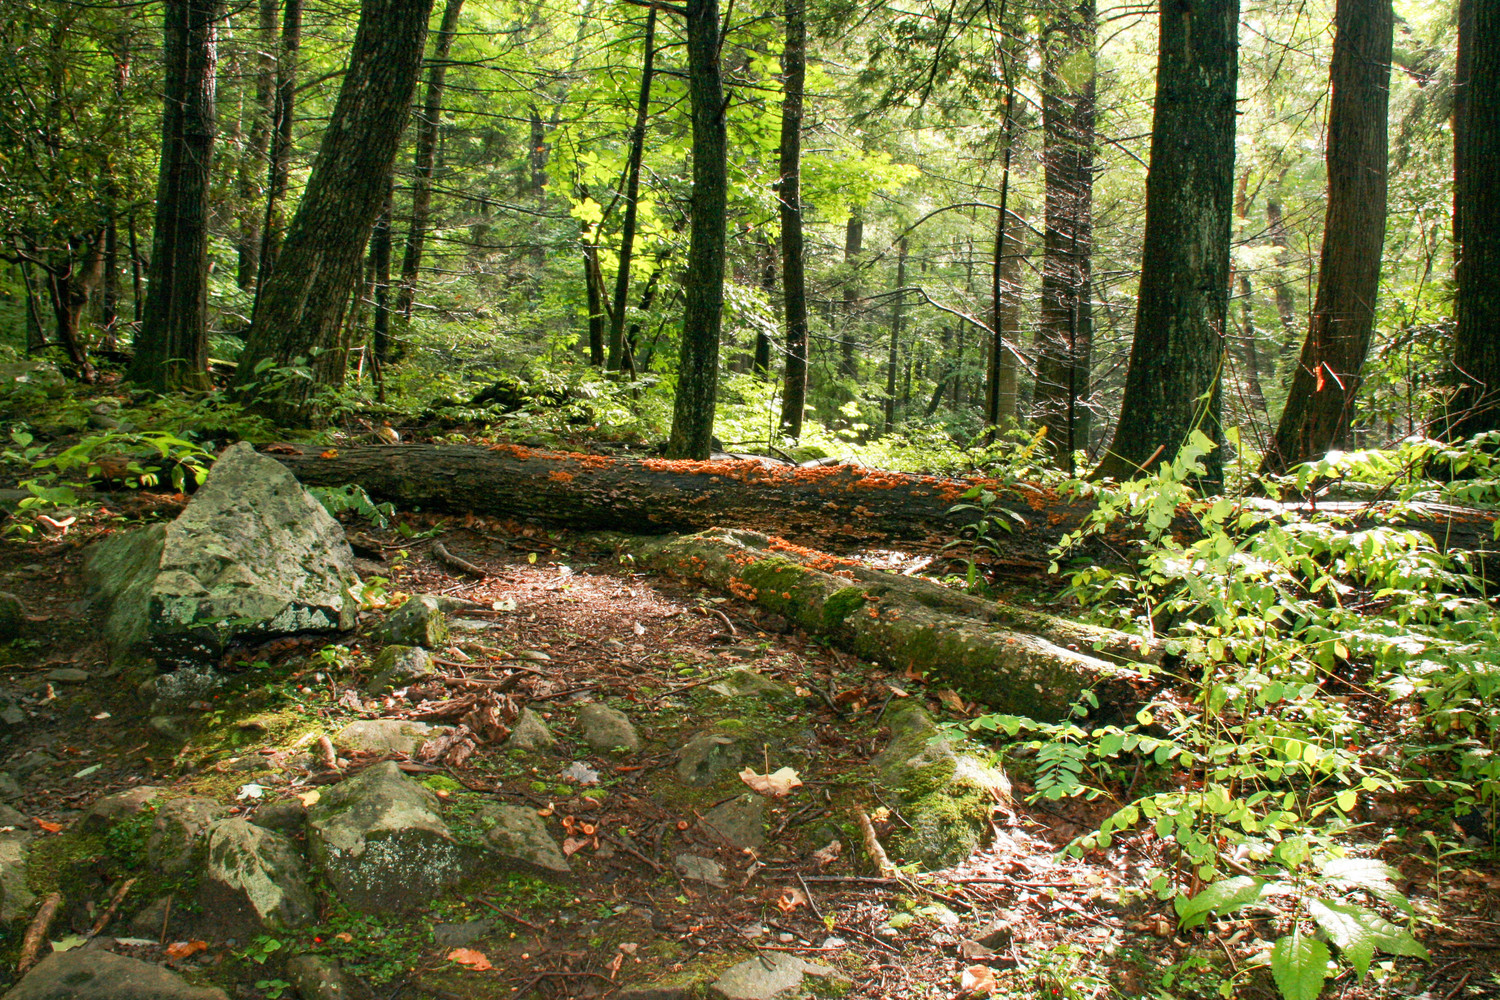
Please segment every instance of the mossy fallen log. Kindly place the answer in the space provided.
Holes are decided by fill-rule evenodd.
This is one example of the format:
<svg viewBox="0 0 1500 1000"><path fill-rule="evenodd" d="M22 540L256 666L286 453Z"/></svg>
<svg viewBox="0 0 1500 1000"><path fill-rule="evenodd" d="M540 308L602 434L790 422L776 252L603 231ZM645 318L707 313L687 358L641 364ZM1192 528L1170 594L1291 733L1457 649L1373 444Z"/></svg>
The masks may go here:
<svg viewBox="0 0 1500 1000"><path fill-rule="evenodd" d="M1060 720L1083 690L1094 688L1102 703L1121 705L1133 701L1132 683L1140 674L1130 665L1153 662L1159 652L1122 633L965 595L923 580L872 570L854 561L797 546L779 538L742 530L719 529L669 539L635 538L625 544L638 566L694 580L757 603L855 655L903 670L911 669L993 708L1044 720Z"/></svg>

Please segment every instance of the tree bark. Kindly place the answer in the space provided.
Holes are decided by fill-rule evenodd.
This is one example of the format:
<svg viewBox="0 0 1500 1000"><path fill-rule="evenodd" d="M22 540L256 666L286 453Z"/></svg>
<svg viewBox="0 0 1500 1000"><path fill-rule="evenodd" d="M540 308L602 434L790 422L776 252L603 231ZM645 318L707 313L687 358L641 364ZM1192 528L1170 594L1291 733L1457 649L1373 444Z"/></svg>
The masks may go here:
<svg viewBox="0 0 1500 1000"><path fill-rule="evenodd" d="M849 379L858 379L857 349L859 345L856 330L861 320L857 318L862 294L859 262L863 245L864 220L860 211L855 209L847 220L844 250L844 261L847 274L843 291L843 312L840 337L840 375Z"/></svg>
<svg viewBox="0 0 1500 1000"><path fill-rule="evenodd" d="M884 433L888 435L893 433L895 421L900 340L904 322L904 293L906 281L906 269L909 247L907 236L903 235L898 242L896 285L891 312L891 327L886 372L886 394L884 404Z"/></svg>
<svg viewBox="0 0 1500 1000"><path fill-rule="evenodd" d="M1331 74L1332 92L1327 149L1328 199L1318 290L1308 333L1273 443L1262 461L1261 473L1277 474L1347 443L1361 375L1374 325L1386 223L1388 174L1388 109L1394 18L1391 0L1338 0Z"/></svg>
<svg viewBox="0 0 1500 1000"><path fill-rule="evenodd" d="M626 184L619 256L614 293L614 307L610 325L606 370L619 373L624 362L626 322L633 249L637 223L641 164L643 156L654 66L657 9L651 6L647 12L640 87L626 171Z"/></svg>
<svg viewBox="0 0 1500 1000"><path fill-rule="evenodd" d="M1500 7L1493 3L1464 0L1461 15L1459 90L1462 96L1455 132L1455 193L1457 240L1455 315L1457 327L1453 361L1458 389L1448 401L1440 425L1445 438L1459 439L1500 428Z"/></svg>
<svg viewBox="0 0 1500 1000"><path fill-rule="evenodd" d="M392 169L421 62L431 0L364 0L345 78L302 199L261 300L239 364L236 382L273 408L304 419L313 382L298 378L273 391L260 384L262 361L285 367L299 357L310 358L316 385L341 385L347 360L342 324L349 299L359 279L365 247L384 200L386 181ZM266 399L267 391L282 398Z"/></svg>
<svg viewBox="0 0 1500 1000"><path fill-rule="evenodd" d="M280 250L285 230L285 201L288 188L297 85L298 60L301 40L302 0L285 0L280 50L277 57L273 129L269 137L270 149L267 171L265 218L262 233L256 284L256 311Z"/></svg>
<svg viewBox="0 0 1500 1000"><path fill-rule="evenodd" d="M675 458L706 459L710 453L717 390L720 332L722 315L727 211L727 131L720 59L719 6L717 0L687 0L686 10L690 100L692 115L693 180L691 202L691 224L673 422L666 453Z"/></svg>
<svg viewBox="0 0 1500 1000"><path fill-rule="evenodd" d="M391 301L390 296L393 231L394 174L387 174L382 210L373 229L370 244L370 263L374 310L371 338L371 346L377 372L381 370L391 356Z"/></svg>
<svg viewBox="0 0 1500 1000"><path fill-rule="evenodd" d="M129 374L131 381L161 392L210 388L207 366L208 224L216 114L217 21L221 12L220 0L167 0L164 21L164 102L155 223L146 301Z"/></svg>
<svg viewBox="0 0 1500 1000"><path fill-rule="evenodd" d="M447 0L439 30L434 40L422 110L418 118L414 165L411 216L403 251L395 310L403 329L411 317L430 216L432 189L448 59L464 0ZM379 357L382 364L395 359L401 352L393 342L388 348L389 354Z"/></svg>
<svg viewBox="0 0 1500 1000"><path fill-rule="evenodd" d="M1034 402L1037 420L1046 426L1059 465L1071 470L1073 451L1087 446L1092 420L1089 405L1093 337L1091 271L1093 240L1092 213L1094 170L1096 72L1094 68L1096 23L1095 0L1064 0L1045 28L1043 40L1043 157L1046 195L1041 294Z"/></svg>
<svg viewBox="0 0 1500 1000"><path fill-rule="evenodd" d="M1220 433L1221 375L1228 307L1229 257L1233 204L1239 0L1161 0L1160 49L1137 320L1122 408L1112 445L1094 475L1125 479L1158 457L1170 462L1196 428L1217 439ZM1222 459L1217 450L1203 459L1209 481L1221 479Z"/></svg>
<svg viewBox="0 0 1500 1000"><path fill-rule="evenodd" d="M257 38L260 49L256 62L254 105L245 149L238 167L237 183L240 203L240 212L237 254L237 283L242 290L251 291L257 286L262 244L261 224L264 210L266 164L275 122L276 88L276 0L258 0Z"/></svg>
<svg viewBox="0 0 1500 1000"><path fill-rule="evenodd" d="M766 325L757 325L751 371L764 380L770 380L771 374L772 340ZM774 241L767 241L761 261L761 285L768 302L774 302L777 291L777 281L778 263L776 247Z"/></svg>
<svg viewBox="0 0 1500 1000"><path fill-rule="evenodd" d="M804 108L806 28L804 0L785 0L786 39L782 59L784 93L780 136L778 197L781 237L786 343L786 358L783 376L783 397L780 423L783 434L795 441L801 437L806 403L808 346L808 334L803 227L800 184L801 131Z"/></svg>

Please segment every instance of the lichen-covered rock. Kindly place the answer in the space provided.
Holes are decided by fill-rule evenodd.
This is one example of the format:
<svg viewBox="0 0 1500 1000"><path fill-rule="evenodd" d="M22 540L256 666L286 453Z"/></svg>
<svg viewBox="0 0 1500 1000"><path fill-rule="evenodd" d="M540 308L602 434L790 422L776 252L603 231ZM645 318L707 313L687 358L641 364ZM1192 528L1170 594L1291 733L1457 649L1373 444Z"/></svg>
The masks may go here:
<svg viewBox="0 0 1500 1000"><path fill-rule="evenodd" d="M439 814L437 798L432 792L407 778L392 761L373 766L327 790L320 801L308 810L310 855L343 902L365 912L399 911L430 900L434 895L457 882L462 873L464 856Z"/></svg>
<svg viewBox="0 0 1500 1000"><path fill-rule="evenodd" d="M748 793L733 798L714 807L703 815L703 823L732 846L739 849L760 849L766 842L765 827L768 815L767 800L759 795Z"/></svg>
<svg viewBox="0 0 1500 1000"><path fill-rule="evenodd" d="M8 923L31 916L36 900L35 894L31 891L27 876L27 870L31 845L33 841L32 835L24 831L0 832L0 923Z"/></svg>
<svg viewBox="0 0 1500 1000"><path fill-rule="evenodd" d="M346 984L339 961L326 956L304 954L289 960L286 967L287 977L303 1000L343 1000L351 995Z"/></svg>
<svg viewBox="0 0 1500 1000"><path fill-rule="evenodd" d="M3 1000L228 1000L227 994L216 988L190 986L180 977L157 965L114 954L97 947L84 947L49 954L17 985L4 995Z"/></svg>
<svg viewBox="0 0 1500 1000"><path fill-rule="evenodd" d="M159 807L153 819L153 828L147 843L147 859L155 867L169 875L179 874L193 867L204 836L212 824L225 816L226 808L215 800L197 795L170 800Z"/></svg>
<svg viewBox="0 0 1500 1000"><path fill-rule="evenodd" d="M756 698L773 702L798 700L794 692L790 687L747 668L735 668L715 683L708 686L707 691L722 698L734 700Z"/></svg>
<svg viewBox="0 0 1500 1000"><path fill-rule="evenodd" d="M160 796L164 789L154 786L141 786L124 791L101 797L92 804L79 821L80 828L87 833L101 833L122 821L138 815Z"/></svg>
<svg viewBox="0 0 1500 1000"><path fill-rule="evenodd" d="M764 952L726 970L710 987L710 995L721 1000L773 1000L777 997L788 996L801 986L805 975L824 977L833 975L834 971L831 967L816 964L791 954L778 952Z"/></svg>
<svg viewBox="0 0 1500 1000"><path fill-rule="evenodd" d="M9 642L21 636L25 618L25 610L20 600L14 595L7 592L0 592L0 643Z"/></svg>
<svg viewBox="0 0 1500 1000"><path fill-rule="evenodd" d="M581 707L576 717L585 743L597 752L609 752L619 749L634 751L640 748L640 739L633 725L624 713L601 703L591 703Z"/></svg>
<svg viewBox="0 0 1500 1000"><path fill-rule="evenodd" d="M571 868L561 850L534 809L512 805L488 804L475 812L474 821L483 832L483 838L493 854L502 864L517 864L546 873L559 874L571 874Z"/></svg>
<svg viewBox="0 0 1500 1000"><path fill-rule="evenodd" d="M338 749L348 751L364 751L380 754L392 753L410 755L426 740L451 732L451 727L437 726L397 719L372 719L352 722L339 731L331 740Z"/></svg>
<svg viewBox="0 0 1500 1000"><path fill-rule="evenodd" d="M549 748L556 745L557 740L540 716L528 707L521 711L512 727L510 735L502 745L506 749L526 751Z"/></svg>
<svg viewBox="0 0 1500 1000"><path fill-rule="evenodd" d="M728 774L738 769L744 763L746 750L743 741L721 732L715 731L697 735L680 749L676 771L678 779L690 787L706 787L714 785Z"/></svg>
<svg viewBox="0 0 1500 1000"><path fill-rule="evenodd" d="M302 860L291 840L237 817L218 821L208 831L207 860L198 889L206 924L226 935L241 938L264 929L285 929L303 926L312 920L316 913Z"/></svg>
<svg viewBox="0 0 1500 1000"><path fill-rule="evenodd" d="M887 848L903 862L913 862L935 868L957 863L978 848L989 826L994 804L1009 797L1009 783L1002 772L949 739L941 732L921 704L911 700L892 708L887 714L892 733L891 744L873 760L883 785L899 798L906 823L892 838Z"/></svg>
<svg viewBox="0 0 1500 1000"><path fill-rule="evenodd" d="M84 567L91 594L105 614L104 635L113 656L144 649L168 667L216 661L231 638L352 629L357 606L348 589L355 583L353 556L340 526L279 462L256 454L248 443L230 447L216 461L205 483L175 522L116 535L91 548Z"/></svg>
<svg viewBox="0 0 1500 1000"><path fill-rule="evenodd" d="M429 649L442 647L449 639L449 630L441 599L432 595L417 595L410 598L387 616L377 631L377 637L385 643L408 646L424 647Z"/></svg>
<svg viewBox="0 0 1500 1000"><path fill-rule="evenodd" d="M400 687L436 672L429 652L420 646L389 645L383 648L372 663L373 678L366 689L372 692L381 692L391 688Z"/></svg>

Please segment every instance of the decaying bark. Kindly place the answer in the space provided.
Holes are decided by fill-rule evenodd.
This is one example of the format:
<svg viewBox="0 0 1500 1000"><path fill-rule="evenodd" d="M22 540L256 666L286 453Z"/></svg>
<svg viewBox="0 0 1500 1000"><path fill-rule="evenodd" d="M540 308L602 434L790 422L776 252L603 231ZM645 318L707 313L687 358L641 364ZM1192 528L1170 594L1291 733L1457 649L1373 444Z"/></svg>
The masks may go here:
<svg viewBox="0 0 1500 1000"><path fill-rule="evenodd" d="M715 527L748 527L818 548L847 552L879 549L932 550L956 537L978 518L974 511L950 511L968 489L979 484L998 496L991 513L1010 526L994 538L994 554L984 561L988 573L1009 577L1045 573L1052 559L1050 551L1064 533L1076 530L1094 509L1093 503L1037 486L895 473L852 465L804 468L725 458L701 462L564 453L506 445L497 446L403 444L342 449L336 453L275 454L306 486L360 485L377 499L405 508L512 517L572 528L642 534L687 533ZM1493 513L1432 504L1406 505L1402 526L1429 533L1444 551L1493 552ZM1127 563L1137 537L1124 527L1094 539L1081 554L1108 564ZM1358 524L1370 524L1392 505L1319 501L1318 510L1346 513ZM1173 527L1183 537L1192 535L1197 522L1184 514ZM1245 503L1307 514L1304 504L1279 505L1251 499Z"/></svg>
<svg viewBox="0 0 1500 1000"><path fill-rule="evenodd" d="M1124 664L1150 662L1158 652L1126 634L972 597L921 579L872 570L858 563L753 532L720 529L669 539L634 539L626 545L639 566L692 579L759 604L855 655L905 671L915 671L997 709L1046 720L1060 720L1084 689L1099 689L1100 704L1120 704L1131 699L1129 683L1137 674Z"/></svg>

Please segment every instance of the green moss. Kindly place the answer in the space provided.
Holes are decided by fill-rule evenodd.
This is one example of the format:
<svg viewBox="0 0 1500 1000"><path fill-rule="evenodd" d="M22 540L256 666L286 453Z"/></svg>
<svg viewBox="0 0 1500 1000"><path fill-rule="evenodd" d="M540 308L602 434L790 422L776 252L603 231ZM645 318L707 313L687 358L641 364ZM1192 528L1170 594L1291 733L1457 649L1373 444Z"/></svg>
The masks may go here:
<svg viewBox="0 0 1500 1000"><path fill-rule="evenodd" d="M866 590L853 586L840 589L827 597L823 605L822 626L826 631L833 631L842 627L847 619L866 604Z"/></svg>

